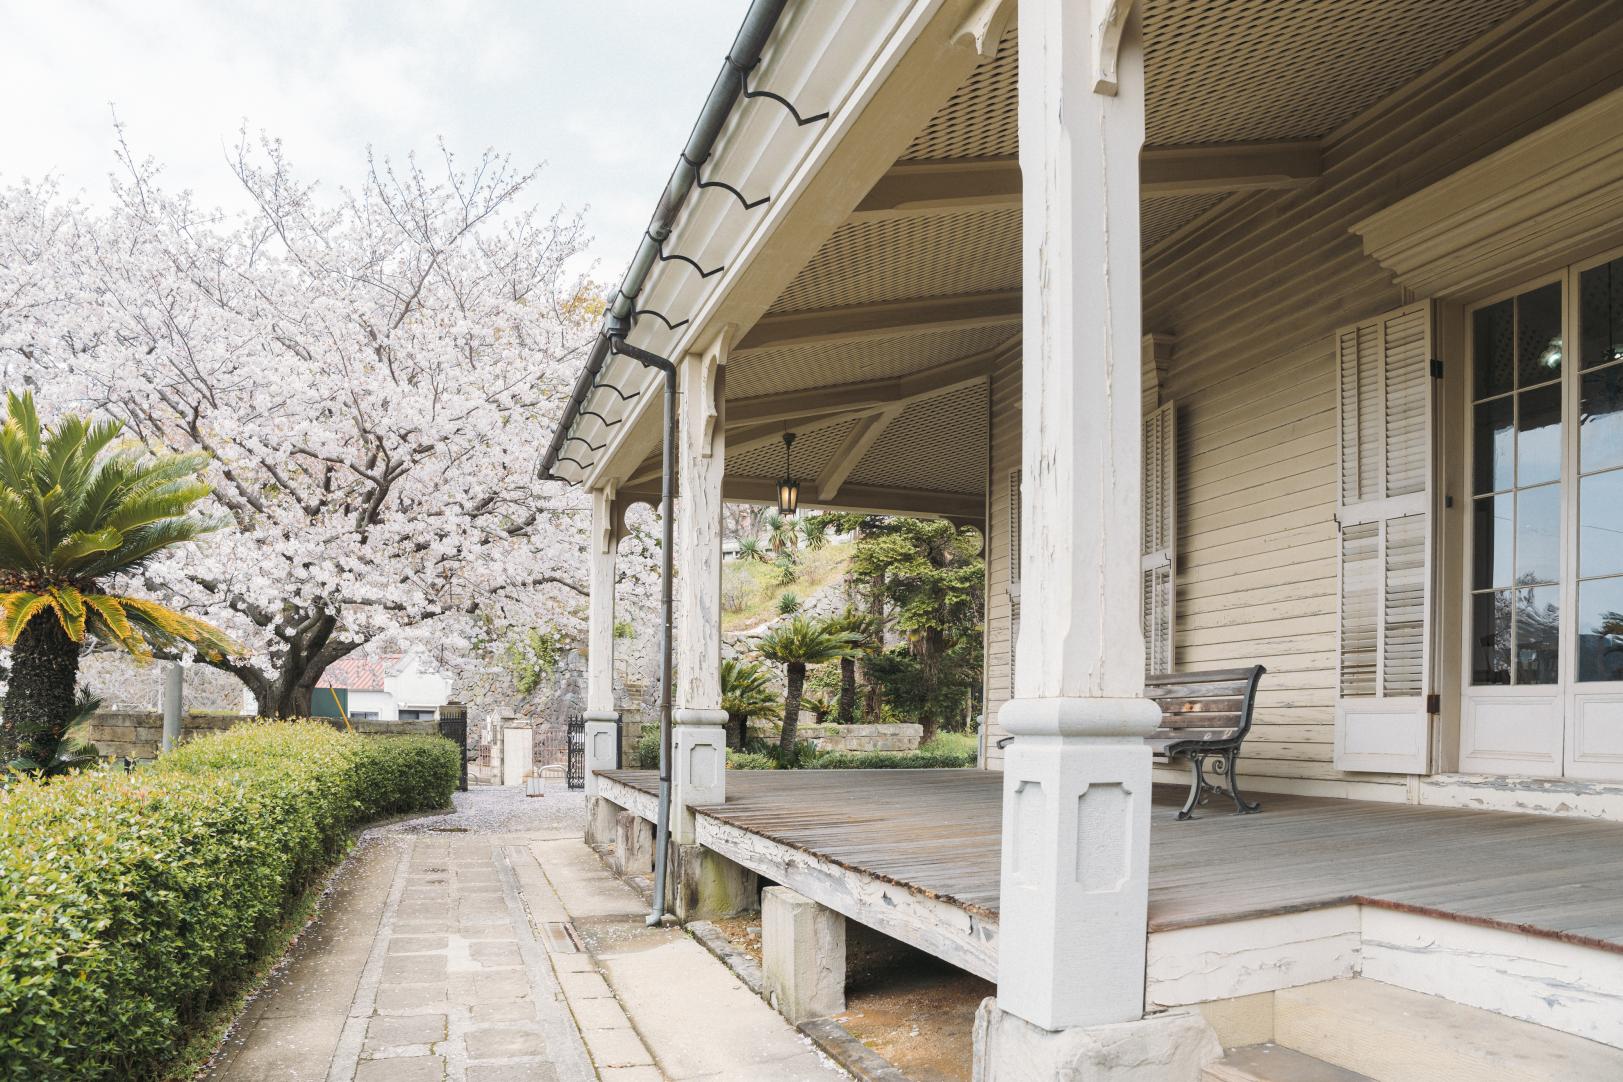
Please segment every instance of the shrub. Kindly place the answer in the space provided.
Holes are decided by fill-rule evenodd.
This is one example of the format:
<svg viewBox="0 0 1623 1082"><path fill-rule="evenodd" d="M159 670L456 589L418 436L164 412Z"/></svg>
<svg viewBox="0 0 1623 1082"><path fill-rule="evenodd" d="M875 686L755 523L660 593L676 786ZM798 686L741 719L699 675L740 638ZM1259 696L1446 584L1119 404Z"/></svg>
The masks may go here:
<svg viewBox="0 0 1623 1082"><path fill-rule="evenodd" d="M728 769L749 770L773 770L779 768L776 760L772 755L750 752L743 752L735 750L729 750L727 757L727 765Z"/></svg>
<svg viewBox="0 0 1623 1082"><path fill-rule="evenodd" d="M830 752L805 765L813 769L912 769L973 767L977 761L973 751L967 754L952 751L942 752L920 750L913 752Z"/></svg>
<svg viewBox="0 0 1623 1082"><path fill-rule="evenodd" d="M200 1017L246 975L290 907L348 845L351 827L377 815L446 805L459 768L456 745L436 737L376 738L342 734L321 723L255 723L196 740L162 757L154 767L131 774L111 769L72 775L49 782L16 778L0 798L0 1078L31 1081L157 1079Z"/></svg>
<svg viewBox="0 0 1623 1082"><path fill-rule="evenodd" d="M658 769L660 752L660 731L658 725L644 725L634 750L635 767L639 769Z"/></svg>

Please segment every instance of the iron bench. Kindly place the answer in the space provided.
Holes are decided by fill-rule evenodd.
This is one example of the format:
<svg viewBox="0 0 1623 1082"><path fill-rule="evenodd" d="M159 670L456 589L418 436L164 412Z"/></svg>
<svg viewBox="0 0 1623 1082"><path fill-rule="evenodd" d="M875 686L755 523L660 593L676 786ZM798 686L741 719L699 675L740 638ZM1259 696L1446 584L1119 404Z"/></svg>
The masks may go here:
<svg viewBox="0 0 1623 1082"><path fill-rule="evenodd" d="M1162 712L1162 727L1146 738L1156 762L1170 763L1181 757L1189 759L1192 776L1190 793L1176 819L1187 820L1210 793L1226 792L1234 801L1237 815L1260 811L1260 804L1245 801L1238 788L1236 766L1239 750L1251 726L1256 690L1265 668L1259 665L1247 668L1153 675L1146 680L1145 696L1158 704ZM1225 780L1226 789L1208 781L1206 761L1212 759L1211 770Z"/></svg>

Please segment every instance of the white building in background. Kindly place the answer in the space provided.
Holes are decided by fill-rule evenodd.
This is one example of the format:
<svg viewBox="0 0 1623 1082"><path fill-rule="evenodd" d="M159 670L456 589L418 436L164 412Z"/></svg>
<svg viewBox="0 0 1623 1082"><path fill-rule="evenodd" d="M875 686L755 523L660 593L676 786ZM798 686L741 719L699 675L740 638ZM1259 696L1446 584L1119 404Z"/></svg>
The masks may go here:
<svg viewBox="0 0 1623 1082"><path fill-rule="evenodd" d="M312 705L314 713L335 716L334 699L345 698L345 711L351 720L409 721L438 719L440 707L450 700L452 680L433 664L432 660L418 652L402 655L383 655L375 658L353 655L329 666L317 683Z"/></svg>

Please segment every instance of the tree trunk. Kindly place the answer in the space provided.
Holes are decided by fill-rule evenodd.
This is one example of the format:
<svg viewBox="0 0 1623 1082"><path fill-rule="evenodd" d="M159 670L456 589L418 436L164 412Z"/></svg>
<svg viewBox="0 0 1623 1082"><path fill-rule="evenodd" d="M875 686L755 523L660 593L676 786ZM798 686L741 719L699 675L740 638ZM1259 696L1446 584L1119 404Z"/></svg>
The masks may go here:
<svg viewBox="0 0 1623 1082"><path fill-rule="evenodd" d="M871 578L868 585L868 614L874 639L872 647L876 652L884 650L885 632L885 594L886 582L884 572L880 571ZM863 708L864 720L870 724L882 721L882 687L878 681L870 676L864 664L862 675L864 686L864 701Z"/></svg>
<svg viewBox="0 0 1623 1082"><path fill-rule="evenodd" d="M940 727L940 723L933 710L926 710L921 714L919 721L923 729L921 737L921 746L928 743L936 737Z"/></svg>
<svg viewBox="0 0 1623 1082"><path fill-rule="evenodd" d="M780 736L780 763L786 767L796 765L795 753L799 711L807 665L799 662L788 663L782 730Z"/></svg>
<svg viewBox="0 0 1623 1082"><path fill-rule="evenodd" d="M842 657L840 661L841 679L837 715L838 722L843 725L853 724L857 691L856 668L856 660L852 657Z"/></svg>
<svg viewBox="0 0 1623 1082"><path fill-rule="evenodd" d="M3 722L0 726L0 753L6 762L17 755L43 762L51 757L75 714L75 686L79 665L79 645L69 638L52 610L36 614L25 626L11 652L11 669L3 707Z"/></svg>
<svg viewBox="0 0 1623 1082"><path fill-rule="evenodd" d="M729 713L728 720L728 738L729 746L738 751L744 751L747 736L748 715Z"/></svg>

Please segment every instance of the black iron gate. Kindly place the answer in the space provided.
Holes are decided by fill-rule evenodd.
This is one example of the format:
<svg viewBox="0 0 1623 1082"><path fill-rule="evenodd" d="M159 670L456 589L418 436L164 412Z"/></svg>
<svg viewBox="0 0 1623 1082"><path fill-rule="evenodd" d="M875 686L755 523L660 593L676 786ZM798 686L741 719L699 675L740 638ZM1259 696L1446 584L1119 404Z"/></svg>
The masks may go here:
<svg viewBox="0 0 1623 1082"><path fill-rule="evenodd" d="M584 790L585 770L585 722L583 718L573 717L567 721L567 765L566 776L568 790Z"/></svg>
<svg viewBox="0 0 1623 1082"><path fill-rule="evenodd" d="M441 709L438 723L440 735L456 744L460 751L460 771L458 787L460 791L468 791L467 770L467 719L465 706L458 703L447 703Z"/></svg>

